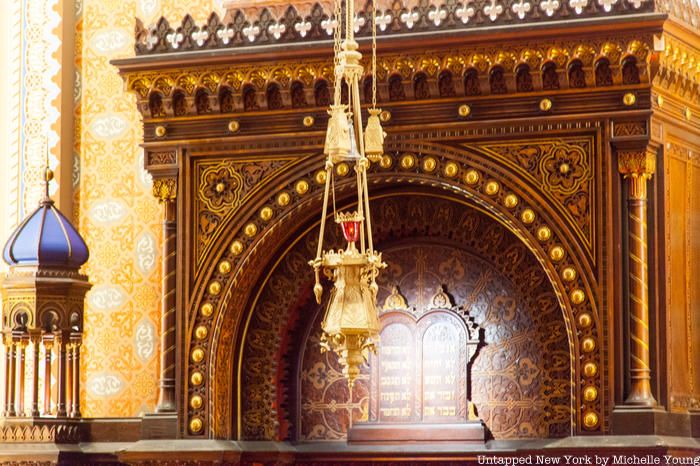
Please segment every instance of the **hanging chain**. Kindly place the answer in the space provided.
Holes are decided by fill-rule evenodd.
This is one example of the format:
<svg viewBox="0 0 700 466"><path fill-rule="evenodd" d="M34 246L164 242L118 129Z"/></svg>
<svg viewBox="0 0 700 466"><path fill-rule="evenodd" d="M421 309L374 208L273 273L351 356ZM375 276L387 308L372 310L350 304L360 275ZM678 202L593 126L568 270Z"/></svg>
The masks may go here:
<svg viewBox="0 0 700 466"><path fill-rule="evenodd" d="M341 25L342 21L341 14L341 4L342 0L335 0L334 5L334 16L336 24L334 28L333 36L334 38L334 64L333 75L334 97L334 104L340 104L341 89L340 86L342 81L336 73L338 71L340 64L341 40Z"/></svg>
<svg viewBox="0 0 700 466"><path fill-rule="evenodd" d="M376 110L377 98L377 85L376 83L377 79L376 36L376 28L377 24L376 19L376 0L372 0L372 68L371 72L372 78L372 108Z"/></svg>
<svg viewBox="0 0 700 466"><path fill-rule="evenodd" d="M332 201L334 218L336 221L338 217L337 211L336 204L335 186L334 179L334 174L335 173L331 172L331 183Z"/></svg>

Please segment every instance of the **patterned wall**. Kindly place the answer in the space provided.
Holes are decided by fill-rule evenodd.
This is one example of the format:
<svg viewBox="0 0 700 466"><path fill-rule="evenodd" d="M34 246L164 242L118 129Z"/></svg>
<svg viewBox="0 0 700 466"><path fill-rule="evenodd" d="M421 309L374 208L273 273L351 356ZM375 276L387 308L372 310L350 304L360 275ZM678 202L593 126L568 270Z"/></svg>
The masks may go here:
<svg viewBox="0 0 700 466"><path fill-rule="evenodd" d="M79 35L76 41L79 86L76 131L79 162L75 164L74 177L76 184L76 213L79 217L79 227L89 246L91 257L86 269L94 286L88 296L85 317L83 384L84 416L133 416L154 410L157 395L158 369L159 308L161 281L159 249L161 240L160 223L161 210L151 194L151 180L143 168L143 155L138 146L142 139L140 119L133 98L124 91L124 85L115 68L108 63L111 59L133 55L134 18L139 16L147 25L162 15L175 22L189 12L198 21L203 21L220 3L212 0L78 0L76 27Z"/></svg>

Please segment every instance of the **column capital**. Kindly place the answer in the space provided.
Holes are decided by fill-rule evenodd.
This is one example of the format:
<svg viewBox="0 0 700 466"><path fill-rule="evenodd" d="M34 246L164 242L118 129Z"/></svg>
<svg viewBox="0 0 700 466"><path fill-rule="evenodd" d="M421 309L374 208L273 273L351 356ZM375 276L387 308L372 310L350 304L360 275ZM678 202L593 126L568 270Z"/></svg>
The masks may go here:
<svg viewBox="0 0 700 466"><path fill-rule="evenodd" d="M173 177L168 177L164 178L153 178L153 194L161 203L174 202L177 196L177 179Z"/></svg>
<svg viewBox="0 0 700 466"><path fill-rule="evenodd" d="M645 148L636 150L632 149L626 149L618 150L618 171L625 177L633 177L644 176L648 179L655 173L656 165L656 156L654 152Z"/></svg>
<svg viewBox="0 0 700 466"><path fill-rule="evenodd" d="M647 182L655 172L656 168L656 156L655 152L647 148L642 149L624 149L618 150L618 170L623 177L629 180L629 195L630 199L647 199Z"/></svg>

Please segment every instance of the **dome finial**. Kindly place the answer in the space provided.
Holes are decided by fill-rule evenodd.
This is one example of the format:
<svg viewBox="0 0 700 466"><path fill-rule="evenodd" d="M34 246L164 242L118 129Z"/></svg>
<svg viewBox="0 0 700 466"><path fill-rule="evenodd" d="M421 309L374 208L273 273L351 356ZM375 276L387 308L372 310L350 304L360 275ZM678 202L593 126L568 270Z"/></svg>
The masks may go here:
<svg viewBox="0 0 700 466"><path fill-rule="evenodd" d="M50 168L49 147L48 140L48 136L45 141L45 167L44 176L45 194L42 204L51 202L49 191L50 182L54 177L54 173Z"/></svg>

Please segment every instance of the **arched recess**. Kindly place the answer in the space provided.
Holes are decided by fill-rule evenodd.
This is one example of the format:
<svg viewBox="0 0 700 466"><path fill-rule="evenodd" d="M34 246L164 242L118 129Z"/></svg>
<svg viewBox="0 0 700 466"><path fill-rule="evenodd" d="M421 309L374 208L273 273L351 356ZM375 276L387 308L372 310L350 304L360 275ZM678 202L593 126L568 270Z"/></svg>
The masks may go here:
<svg viewBox="0 0 700 466"><path fill-rule="evenodd" d="M471 367L471 396L481 417L496 439L569 436L573 410L571 400L571 350L565 320L551 284L536 258L515 235L475 204L433 188L390 188L373 197L375 240L389 266L379 277L379 306L389 295L396 284L418 314L428 311L432 296L444 285L455 303L484 329L484 344ZM350 415L357 421L367 417L368 382L365 372L350 394L333 354L321 355L318 340L324 305L319 307L311 295L313 276L305 272L307 259L314 255L318 223L300 234L268 276L258 285L240 362L242 437L254 439L264 438L266 421L277 425L279 440L344 440ZM331 228L327 239L329 247L341 246L336 228ZM267 419L266 401L272 399L277 419ZM259 398L254 394L267 393Z"/></svg>
<svg viewBox="0 0 700 466"><path fill-rule="evenodd" d="M411 147L411 143L394 143L382 163L372 165L369 176L372 192L384 186L426 185L445 189L485 210L522 241L537 259L553 288L566 323L572 354L573 404L576 408L571 421L576 433L599 432L605 428L606 398L603 358L604 351L596 281L589 259L577 234L554 204L543 200L548 198L540 186L529 182L507 165L465 149L449 151L438 145L424 147L421 155L405 152ZM273 267L283 251L278 247L293 240L296 227L317 217L320 210L321 178L318 173L324 159L320 154L309 158L296 168L287 186L271 186L250 211L240 212L221 228L215 249L223 252L208 259L191 307L185 352L187 359L183 400L187 433L222 438L235 438L241 435L230 422L238 416L236 387L240 386L239 371L241 339L250 316L251 304L260 281ZM266 223L260 220L257 211L263 205L274 206L273 213ZM261 437L278 438L277 425L269 424ZM350 181L340 178L336 185L341 190L350 188ZM264 401L272 408L281 401L270 398ZM205 400L194 409L191 399ZM221 268L223 261L230 267Z"/></svg>

